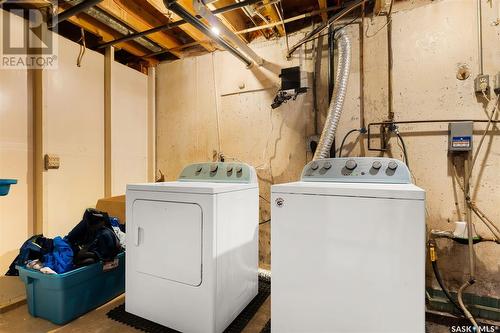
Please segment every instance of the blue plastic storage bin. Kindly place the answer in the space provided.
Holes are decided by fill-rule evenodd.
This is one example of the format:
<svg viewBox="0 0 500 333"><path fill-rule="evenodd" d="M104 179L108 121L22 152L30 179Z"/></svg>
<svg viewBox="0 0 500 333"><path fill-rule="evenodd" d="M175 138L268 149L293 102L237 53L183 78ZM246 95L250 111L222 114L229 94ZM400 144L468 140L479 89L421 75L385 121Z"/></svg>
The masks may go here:
<svg viewBox="0 0 500 333"><path fill-rule="evenodd" d="M0 196L4 196L8 194L10 189L10 186L14 184L17 184L17 180L13 179L0 179Z"/></svg>
<svg viewBox="0 0 500 333"><path fill-rule="evenodd" d="M66 273L54 275L44 274L38 271L22 267L18 267L20 277L25 283L29 313L33 316L44 318L56 324L61 325L66 323L111 300L125 291L125 252L118 255L118 266L105 272L102 263L98 263L76 269Z"/></svg>

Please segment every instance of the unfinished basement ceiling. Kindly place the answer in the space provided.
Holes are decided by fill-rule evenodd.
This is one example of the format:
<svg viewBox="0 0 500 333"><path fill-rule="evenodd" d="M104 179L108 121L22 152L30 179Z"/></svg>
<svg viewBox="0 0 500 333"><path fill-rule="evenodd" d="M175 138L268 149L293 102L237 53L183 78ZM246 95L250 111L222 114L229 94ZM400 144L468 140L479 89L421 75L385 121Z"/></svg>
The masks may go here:
<svg viewBox="0 0 500 333"><path fill-rule="evenodd" d="M170 60L212 52L220 47L189 23L175 25L180 18L165 6L163 0L93 0L94 5L68 18L57 26L58 33L76 42L82 43L82 28L85 33L86 47L103 52L104 48L111 44L116 48L116 60L141 70L162 60ZM236 32L264 25L269 27L239 34L240 38L247 43L259 37L270 39L280 37L325 19L353 1L336 0L212 0L206 1L208 8L212 11L242 2L250 2L250 5L221 13L217 16L221 22L232 31ZM115 40L140 32L167 25L172 23L174 27L118 43L112 44ZM58 0L58 9L59 14L75 6L81 5L90 0ZM312 12L316 15L286 23L284 29L282 24L278 24L281 20ZM179 4L192 14L194 13L192 0L177 0ZM331 11L320 13L316 11L332 7ZM51 0L39 0L46 3Z"/></svg>

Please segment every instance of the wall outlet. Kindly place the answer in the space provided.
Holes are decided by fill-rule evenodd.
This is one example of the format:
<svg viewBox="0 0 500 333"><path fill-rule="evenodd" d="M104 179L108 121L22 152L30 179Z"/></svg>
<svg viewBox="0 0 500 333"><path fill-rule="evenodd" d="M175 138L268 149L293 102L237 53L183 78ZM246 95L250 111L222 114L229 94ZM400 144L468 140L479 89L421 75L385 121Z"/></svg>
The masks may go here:
<svg viewBox="0 0 500 333"><path fill-rule="evenodd" d="M475 92L479 94L484 93L482 92L488 93L490 88L489 81L489 75L481 74L477 76L474 81L474 86Z"/></svg>
<svg viewBox="0 0 500 333"><path fill-rule="evenodd" d="M44 157L45 170L54 169L59 169L60 165L60 159L58 155L52 154L46 154Z"/></svg>

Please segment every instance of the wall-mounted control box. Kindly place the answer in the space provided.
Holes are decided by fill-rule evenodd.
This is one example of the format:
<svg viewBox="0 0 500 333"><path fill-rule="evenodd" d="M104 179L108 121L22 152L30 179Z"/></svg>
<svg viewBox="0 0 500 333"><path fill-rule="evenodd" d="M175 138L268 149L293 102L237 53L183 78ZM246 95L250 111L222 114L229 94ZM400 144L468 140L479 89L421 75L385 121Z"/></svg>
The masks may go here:
<svg viewBox="0 0 500 333"><path fill-rule="evenodd" d="M464 121L462 122L453 122L449 123L449 151L472 151L473 137L473 121Z"/></svg>

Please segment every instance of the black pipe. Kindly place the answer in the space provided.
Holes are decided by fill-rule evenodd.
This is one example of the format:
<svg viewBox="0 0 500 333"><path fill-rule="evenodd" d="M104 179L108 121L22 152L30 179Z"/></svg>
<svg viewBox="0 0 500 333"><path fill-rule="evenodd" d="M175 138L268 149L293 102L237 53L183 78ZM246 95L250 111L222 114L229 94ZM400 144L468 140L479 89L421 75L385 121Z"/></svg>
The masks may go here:
<svg viewBox="0 0 500 333"><path fill-rule="evenodd" d="M73 16L78 14L98 4L104 0L86 0L56 15L50 23L50 26L53 27L57 25L59 23L68 19Z"/></svg>
<svg viewBox="0 0 500 333"><path fill-rule="evenodd" d="M253 61L246 57L246 56L231 45L225 40L221 37L213 33L208 26L203 23L197 18L191 14L183 7L177 3L177 0L163 0L165 5L167 9L171 10L183 19L188 23L192 25L205 35L213 40L222 47L231 53L248 66L252 65Z"/></svg>
<svg viewBox="0 0 500 333"><path fill-rule="evenodd" d="M313 37L313 36L322 31L328 26L329 26L340 17L342 17L361 4L366 2L368 0L355 0L350 2L347 7L336 13L331 16L327 22L325 22L314 29L310 32L305 35L302 39L293 46L290 49L287 53L287 58L290 58L293 53L303 44Z"/></svg>
<svg viewBox="0 0 500 333"><path fill-rule="evenodd" d="M163 25L137 33L130 34L120 38L101 44L96 49L100 49L120 43L128 41L151 34L158 32L169 30L184 24L188 23L186 20L182 19L177 21ZM263 0L246 0L246 1L235 3L212 11L213 14L220 14L235 10L261 1ZM201 19L201 16L197 15L196 14L195 18Z"/></svg>
<svg viewBox="0 0 500 333"><path fill-rule="evenodd" d="M368 124L367 129L368 150L373 151L385 151L388 149L385 145L385 132L383 131L381 132L383 144L381 148L372 148L371 144L372 126L382 126L383 128L388 127L395 124L412 124L435 123L465 122L482 123L486 123L490 120L482 119L478 119L474 120L468 119L440 119L436 120L419 120L397 121L392 121L372 122ZM500 120L491 120L491 123L500 123Z"/></svg>
<svg viewBox="0 0 500 333"><path fill-rule="evenodd" d="M430 240L428 244L429 244L430 257L434 274L439 285L445 295L449 300L461 314L464 314L463 310L459 305L453 298L445 286L440 273L437 263L436 245L434 240Z"/></svg>

